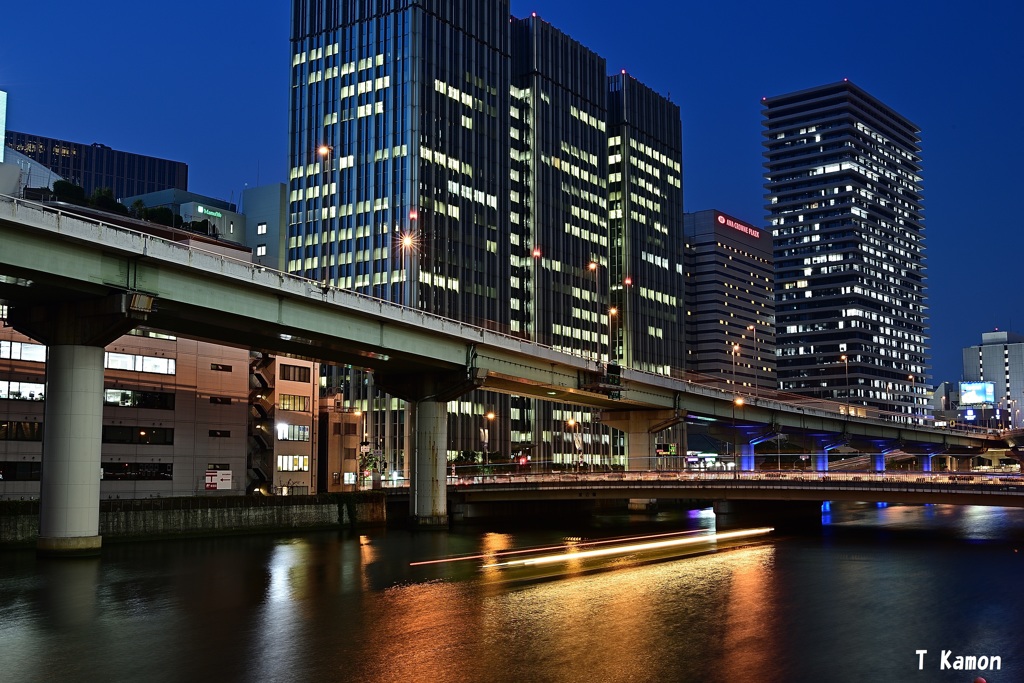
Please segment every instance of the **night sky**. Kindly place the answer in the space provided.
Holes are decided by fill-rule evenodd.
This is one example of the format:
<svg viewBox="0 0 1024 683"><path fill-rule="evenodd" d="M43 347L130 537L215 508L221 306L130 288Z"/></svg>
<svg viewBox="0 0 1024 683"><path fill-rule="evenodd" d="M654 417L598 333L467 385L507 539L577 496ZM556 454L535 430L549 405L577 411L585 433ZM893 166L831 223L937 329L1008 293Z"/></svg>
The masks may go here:
<svg viewBox="0 0 1024 683"><path fill-rule="evenodd" d="M998 328L1024 331L1019 269L1024 249L1020 204L1024 142L1020 72L1024 64L1024 5L1015 0L989 0L967 4L938 0L845 2L720 2L572 0L514 0L511 11L519 17L534 12L606 58L610 72L622 69L680 105L683 119L685 210L716 208L758 225L764 222L760 99L848 78L919 126L922 138L933 383L961 378L961 348L980 342L982 332ZM59 0L48 3L5 3L0 44L0 90L8 91L8 129L184 161L189 165L190 191L237 202L244 187L287 180L289 0L157 3L111 0L96 4Z"/></svg>

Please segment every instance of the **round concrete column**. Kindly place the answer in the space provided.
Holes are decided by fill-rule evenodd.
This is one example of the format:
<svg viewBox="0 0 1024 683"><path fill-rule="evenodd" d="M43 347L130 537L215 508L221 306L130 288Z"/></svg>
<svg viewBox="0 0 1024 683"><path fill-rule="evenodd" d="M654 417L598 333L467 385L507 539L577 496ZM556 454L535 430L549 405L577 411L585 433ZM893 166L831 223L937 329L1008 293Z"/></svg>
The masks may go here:
<svg viewBox="0 0 1024 683"><path fill-rule="evenodd" d="M104 351L102 347L74 345L50 345L48 352L43 434L43 449L40 506L40 526L37 548L40 553L61 555L96 554L100 551L99 516L101 446L103 401Z"/></svg>
<svg viewBox="0 0 1024 683"><path fill-rule="evenodd" d="M755 464L755 453L754 446L748 443L740 445L740 455L739 470L744 471L753 471L756 469Z"/></svg>
<svg viewBox="0 0 1024 683"><path fill-rule="evenodd" d="M427 400L415 404L413 412L415 423L414 459L410 495L410 511L414 525L421 528L444 528L448 527L446 470L447 460L447 403Z"/></svg>

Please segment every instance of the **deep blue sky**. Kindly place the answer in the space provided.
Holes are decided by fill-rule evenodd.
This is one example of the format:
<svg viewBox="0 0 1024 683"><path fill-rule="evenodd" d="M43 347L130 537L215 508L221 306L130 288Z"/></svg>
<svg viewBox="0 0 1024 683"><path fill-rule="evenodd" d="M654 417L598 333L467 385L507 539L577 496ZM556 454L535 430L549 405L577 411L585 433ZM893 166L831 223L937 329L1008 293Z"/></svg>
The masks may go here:
<svg viewBox="0 0 1024 683"><path fill-rule="evenodd" d="M995 328L1024 330L1020 285L1024 247L1020 203L1024 149L1021 70L1024 65L1024 10L1019 0L989 0L967 4L934 0L834 3L819 0L687 2L672 0L513 0L512 12L519 17L534 12L605 57L611 72L622 68L681 105L684 137L684 190L686 211L717 208L754 223L763 222L760 98L848 78L917 124L922 129L933 382L961 379L961 348L979 343L981 333ZM250 0L240 3L182 0L172 3L107 0L99 5L59 0L48 3L6 3L0 47L0 89L7 90L9 129L185 161L189 166L191 191L236 201L244 187L286 180L289 0Z"/></svg>

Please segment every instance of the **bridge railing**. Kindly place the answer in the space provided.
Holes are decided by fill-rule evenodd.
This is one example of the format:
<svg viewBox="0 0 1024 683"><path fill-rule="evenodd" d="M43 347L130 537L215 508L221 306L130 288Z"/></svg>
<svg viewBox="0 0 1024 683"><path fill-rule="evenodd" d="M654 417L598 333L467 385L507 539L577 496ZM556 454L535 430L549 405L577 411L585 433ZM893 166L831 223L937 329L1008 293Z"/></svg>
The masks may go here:
<svg viewBox="0 0 1024 683"><path fill-rule="evenodd" d="M740 482L752 485L770 486L784 484L837 485L847 483L861 486L870 485L944 486L982 488L995 488L1024 491L1024 480L1020 473L996 472L990 473L968 472L886 472L776 471L767 470L754 472L732 471L699 472L687 470L596 472L578 472L566 470L559 472L456 473L445 478L450 486L559 483L637 482L662 482L713 483ZM387 481L384 488L399 489L408 488L408 480L399 478Z"/></svg>

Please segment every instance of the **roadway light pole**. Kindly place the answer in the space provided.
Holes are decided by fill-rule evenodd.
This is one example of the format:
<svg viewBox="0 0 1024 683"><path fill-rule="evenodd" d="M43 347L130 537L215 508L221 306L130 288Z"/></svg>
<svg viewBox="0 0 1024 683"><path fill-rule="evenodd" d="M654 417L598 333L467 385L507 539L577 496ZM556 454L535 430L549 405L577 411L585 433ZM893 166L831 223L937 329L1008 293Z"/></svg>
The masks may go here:
<svg viewBox="0 0 1024 683"><path fill-rule="evenodd" d="M849 359L848 355L844 354L839 357L845 363L845 385L846 413L849 417L851 404L850 395L849 372Z"/></svg>
<svg viewBox="0 0 1024 683"><path fill-rule="evenodd" d="M328 284L329 278L327 256L324 252L325 242L329 233L327 228L329 216L327 203L328 199L328 173L332 158L333 146L326 144L321 144L317 150L321 162L320 213L320 232L318 248L319 256L319 278L321 283Z"/></svg>
<svg viewBox="0 0 1024 683"><path fill-rule="evenodd" d="M734 343L731 345L732 365L732 382L734 395L734 399L737 393L736 380L736 366L737 358L740 348L739 343Z"/></svg>
<svg viewBox="0 0 1024 683"><path fill-rule="evenodd" d="M570 430L570 440L572 445L573 461L574 469L578 469L578 460L583 451L582 446L582 438L579 430L580 424L575 418L569 418L566 423Z"/></svg>
<svg viewBox="0 0 1024 683"><path fill-rule="evenodd" d="M599 297L598 266L598 262L591 260L587 266L588 270L594 274L594 307L595 313L601 309L598 301ZM596 336L595 355L595 361L600 363L600 332L598 332Z"/></svg>
<svg viewBox="0 0 1024 683"><path fill-rule="evenodd" d="M755 397L757 397L759 390L759 368L757 364L759 363L759 350L756 326L752 324L746 327L752 333L754 344L754 363L753 367L754 373L754 381Z"/></svg>
<svg viewBox="0 0 1024 683"><path fill-rule="evenodd" d="M615 364L617 360L617 344L613 335L613 324L618 311L617 307L610 307L608 313L609 342L608 363ZM613 348L615 352L613 356Z"/></svg>
<svg viewBox="0 0 1024 683"><path fill-rule="evenodd" d="M481 431L483 451L483 462L485 468L489 465L488 448L490 444L490 437L491 426L496 416L495 412L492 410L488 410L484 416L484 422Z"/></svg>

